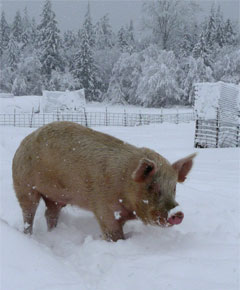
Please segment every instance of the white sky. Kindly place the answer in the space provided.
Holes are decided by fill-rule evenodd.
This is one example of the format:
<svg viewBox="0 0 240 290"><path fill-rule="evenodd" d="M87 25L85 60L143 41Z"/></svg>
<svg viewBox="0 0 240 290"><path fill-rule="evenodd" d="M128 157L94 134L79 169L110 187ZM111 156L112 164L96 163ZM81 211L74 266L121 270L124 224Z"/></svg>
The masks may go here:
<svg viewBox="0 0 240 290"><path fill-rule="evenodd" d="M94 1L90 1L92 19L94 23L100 18L107 13L109 14L110 22L116 32L122 25L130 22L131 18L134 22L135 27L137 27L142 14L142 3L145 1L139 0L130 1L124 0L125 1L113 0L109 1L103 0L96 0ZM69 29L79 29L83 21L85 13L86 13L87 1L79 0L52 0L54 10L56 15L60 30L65 31ZM40 0L25 1L19 0L1 0L1 6L4 10L8 22L12 22L14 16L17 10L19 10L23 13L24 8L27 7L29 15L36 18L37 22L39 21L44 1ZM240 0L200 0L197 2L201 5L203 16L207 15L210 10L212 3L221 4L222 10L225 18L230 18L240 23Z"/></svg>

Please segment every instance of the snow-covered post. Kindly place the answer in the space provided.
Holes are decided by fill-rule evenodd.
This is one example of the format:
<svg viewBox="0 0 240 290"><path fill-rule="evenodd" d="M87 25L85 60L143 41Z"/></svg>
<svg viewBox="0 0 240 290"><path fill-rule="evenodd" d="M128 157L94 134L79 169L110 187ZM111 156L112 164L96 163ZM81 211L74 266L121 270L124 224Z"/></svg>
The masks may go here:
<svg viewBox="0 0 240 290"><path fill-rule="evenodd" d="M160 121L160 123L163 123L163 108L161 107Z"/></svg>

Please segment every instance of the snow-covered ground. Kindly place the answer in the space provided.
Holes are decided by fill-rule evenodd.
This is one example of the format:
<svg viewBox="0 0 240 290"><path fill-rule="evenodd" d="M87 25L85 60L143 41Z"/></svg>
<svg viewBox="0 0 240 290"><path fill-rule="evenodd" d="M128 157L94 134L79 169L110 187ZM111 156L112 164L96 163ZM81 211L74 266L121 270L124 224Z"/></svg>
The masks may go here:
<svg viewBox="0 0 240 290"><path fill-rule="evenodd" d="M91 213L69 206L62 210L58 226L53 232L47 232L44 216L44 206L42 202L36 215L33 234L30 238L22 233L22 216L12 187L11 170L11 160L16 149L23 137L30 133L33 129L6 127L0 127L0 156L1 160L0 171L1 210L0 214L1 244L1 290L115 290L147 290L239 290L240 258L239 248L240 236L240 194L239 187L240 167L240 154L238 149L200 149L193 170L184 184L177 187L177 199L185 215L183 223L168 229L144 225L139 221L131 221L123 228L129 239L115 243L106 242L101 239L98 224ZM164 124L129 128L115 127L102 127L97 130L111 134L138 146L148 146L168 158L171 162L193 152L194 123L188 124Z"/></svg>

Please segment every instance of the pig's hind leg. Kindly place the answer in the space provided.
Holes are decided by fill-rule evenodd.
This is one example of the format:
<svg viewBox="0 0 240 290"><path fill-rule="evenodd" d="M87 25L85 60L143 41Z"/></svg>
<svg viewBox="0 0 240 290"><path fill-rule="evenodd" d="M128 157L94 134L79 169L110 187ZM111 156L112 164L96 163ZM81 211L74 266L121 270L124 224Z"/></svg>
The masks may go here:
<svg viewBox="0 0 240 290"><path fill-rule="evenodd" d="M62 207L66 205L64 205L62 204L51 200L42 195L42 197L44 200L47 208L45 212L45 215L47 223L48 230L50 231L57 226L57 224L60 212Z"/></svg>
<svg viewBox="0 0 240 290"><path fill-rule="evenodd" d="M40 193L35 190L29 188L19 188L15 186L16 195L18 199L23 214L24 228L24 233L27 234L32 234L32 230L34 218L39 202L41 197Z"/></svg>

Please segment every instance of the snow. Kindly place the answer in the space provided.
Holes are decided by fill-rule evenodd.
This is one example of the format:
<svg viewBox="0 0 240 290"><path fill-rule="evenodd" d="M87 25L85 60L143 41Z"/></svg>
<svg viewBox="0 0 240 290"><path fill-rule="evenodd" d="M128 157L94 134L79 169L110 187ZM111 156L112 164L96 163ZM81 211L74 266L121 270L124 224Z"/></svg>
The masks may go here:
<svg viewBox="0 0 240 290"><path fill-rule="evenodd" d="M33 96L7 97L0 97L0 113L14 113L14 109L16 112L29 113L36 112L40 111L49 112L56 109L58 103L59 109L63 105L73 111L76 107L81 110L85 108L86 112L106 112L121 113L125 112L138 113L166 114L177 113L191 113L193 112L192 108L188 107L178 106L170 108L145 108L141 106L127 105L117 105L110 104L106 102L104 103L94 102L84 103L78 102L73 98L71 94L75 97L75 92L65 92L59 95L59 91L56 97L52 93L50 99L54 97L54 101L52 104L46 101L47 97L41 96ZM56 98L61 99L56 102ZM79 90L79 94L83 90ZM62 97L64 101L61 101ZM74 102L71 101L74 100Z"/></svg>
<svg viewBox="0 0 240 290"><path fill-rule="evenodd" d="M85 95L84 93L84 89L80 89L82 90L70 91L64 91L66 92L58 91L48 91L44 90L43 92L42 101L42 111L45 112L51 112L55 110L59 109L63 111L67 111L65 110L72 111L82 109L82 107L86 105Z"/></svg>
<svg viewBox="0 0 240 290"><path fill-rule="evenodd" d="M198 117L202 118L206 120L213 119L217 119L217 108L224 112L226 110L232 110L232 114L236 114L237 115L240 108L240 86L229 83L220 82L212 83L205 82L205 83L195 83L196 89L195 108L196 114L197 112Z"/></svg>
<svg viewBox="0 0 240 290"><path fill-rule="evenodd" d="M108 289L121 290L135 289L142 290L150 289L157 290L201 290L205 289L218 290L239 290L239 249L240 231L239 222L240 218L239 171L240 157L239 150L235 148L211 149L199 149L193 169L185 183L178 185L176 199L185 215L183 222L179 225L164 229L156 226L147 226L139 221L130 221L124 228L127 240L110 243L102 240L99 227L93 215L78 208L68 206L62 210L57 228L48 233L44 216L45 205L41 202L36 215L32 237L22 234L23 226L21 212L12 187L11 168L11 159L22 138L34 130L26 128L0 127L0 154L1 158L0 173L0 192L1 200L0 217L1 279L0 284L2 290L80 290L104 290ZM114 135L129 143L152 148L173 162L197 150L193 149L194 131L194 123L177 125L165 123L161 125L140 126L132 128L114 127L106 127L96 128L100 131Z"/></svg>

